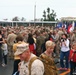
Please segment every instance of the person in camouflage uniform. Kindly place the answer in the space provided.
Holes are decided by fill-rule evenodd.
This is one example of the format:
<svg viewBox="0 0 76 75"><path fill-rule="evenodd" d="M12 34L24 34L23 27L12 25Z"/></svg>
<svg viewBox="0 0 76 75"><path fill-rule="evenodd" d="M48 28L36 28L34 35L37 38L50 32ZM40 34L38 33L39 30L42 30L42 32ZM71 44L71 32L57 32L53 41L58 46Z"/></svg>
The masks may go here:
<svg viewBox="0 0 76 75"><path fill-rule="evenodd" d="M9 55L10 59L13 59L14 56L13 51L13 45L15 42L15 40L17 35L13 33L15 32L12 30L10 34L9 34L7 38L8 50Z"/></svg>
<svg viewBox="0 0 76 75"><path fill-rule="evenodd" d="M75 40L76 42L76 37L73 31L72 32L71 31L69 35L70 45L70 49L72 44Z"/></svg>
<svg viewBox="0 0 76 75"><path fill-rule="evenodd" d="M45 38L43 34L43 31L39 31L41 32L38 32L38 35L36 39L36 55L39 56L43 51L41 49L42 44L45 42Z"/></svg>
<svg viewBox="0 0 76 75"><path fill-rule="evenodd" d="M55 46L54 42L50 41L46 41L45 47L46 45L46 51L40 55L40 61L41 59L44 64L44 68L45 72L44 70L44 75L58 75L58 71L53 58L52 54Z"/></svg>

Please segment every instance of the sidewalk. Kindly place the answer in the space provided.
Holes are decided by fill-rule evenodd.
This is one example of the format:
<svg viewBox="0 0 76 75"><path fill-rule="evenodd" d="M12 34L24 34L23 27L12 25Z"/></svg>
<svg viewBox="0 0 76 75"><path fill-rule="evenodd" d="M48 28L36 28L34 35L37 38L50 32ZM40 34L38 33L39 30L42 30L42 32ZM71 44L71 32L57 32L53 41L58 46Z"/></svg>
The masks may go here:
<svg viewBox="0 0 76 75"><path fill-rule="evenodd" d="M8 59L8 63L6 67L2 67L0 64L0 74L3 75L12 75L13 67L13 60ZM59 75L69 75L70 70L66 71L59 71ZM58 62L56 65L59 69L60 65Z"/></svg>
<svg viewBox="0 0 76 75"><path fill-rule="evenodd" d="M7 66L3 67L0 63L0 74L3 75L12 75L13 67L13 60L9 60L8 58L8 62Z"/></svg>

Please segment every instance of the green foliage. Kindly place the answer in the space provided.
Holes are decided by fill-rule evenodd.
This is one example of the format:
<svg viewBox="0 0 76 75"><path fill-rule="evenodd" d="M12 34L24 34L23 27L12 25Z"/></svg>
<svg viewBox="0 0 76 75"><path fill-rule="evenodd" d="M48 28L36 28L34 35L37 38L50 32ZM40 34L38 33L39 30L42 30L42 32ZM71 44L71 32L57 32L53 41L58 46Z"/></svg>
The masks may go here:
<svg viewBox="0 0 76 75"><path fill-rule="evenodd" d="M19 19L16 15L12 20L13 21L19 21Z"/></svg>
<svg viewBox="0 0 76 75"><path fill-rule="evenodd" d="M46 21L46 11L44 9L43 14L44 19L42 20Z"/></svg>
<svg viewBox="0 0 76 75"><path fill-rule="evenodd" d="M16 16L11 20L14 21L26 21L26 19L24 17L20 18L17 16Z"/></svg>
<svg viewBox="0 0 76 75"><path fill-rule="evenodd" d="M55 21L56 17L57 16L55 11L53 10L52 9L50 13L50 8L48 7L46 12L44 9L43 14L43 20L46 21Z"/></svg>
<svg viewBox="0 0 76 75"><path fill-rule="evenodd" d="M25 21L27 20L23 17L22 16L21 21Z"/></svg>

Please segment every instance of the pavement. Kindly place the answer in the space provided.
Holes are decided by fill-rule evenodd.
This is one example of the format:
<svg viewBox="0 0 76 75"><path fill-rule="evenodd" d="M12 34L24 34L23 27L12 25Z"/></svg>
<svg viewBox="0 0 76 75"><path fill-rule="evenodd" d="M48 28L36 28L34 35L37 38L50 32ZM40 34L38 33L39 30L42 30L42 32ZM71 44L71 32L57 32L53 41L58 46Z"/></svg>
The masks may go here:
<svg viewBox="0 0 76 75"><path fill-rule="evenodd" d="M0 63L0 75L12 75L13 67L13 60L9 60L8 58L8 62L7 66L3 67Z"/></svg>
<svg viewBox="0 0 76 75"><path fill-rule="evenodd" d="M12 75L13 67L13 60L8 59L8 63L7 66L3 67L0 63L0 75ZM59 75L69 75L70 69L67 71L59 71ZM60 65L58 62L56 65L59 69Z"/></svg>

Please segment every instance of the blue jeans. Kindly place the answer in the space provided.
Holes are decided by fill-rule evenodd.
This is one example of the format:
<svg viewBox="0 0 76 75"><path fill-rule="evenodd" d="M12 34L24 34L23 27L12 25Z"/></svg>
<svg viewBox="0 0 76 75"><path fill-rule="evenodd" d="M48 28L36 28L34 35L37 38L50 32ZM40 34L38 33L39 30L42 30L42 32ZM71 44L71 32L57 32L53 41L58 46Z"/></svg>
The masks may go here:
<svg viewBox="0 0 76 75"><path fill-rule="evenodd" d="M20 61L20 59L16 60L14 60L14 62L13 73L12 75L16 72L18 71L18 64Z"/></svg>
<svg viewBox="0 0 76 75"><path fill-rule="evenodd" d="M69 60L68 62L69 56L69 51L65 52L62 52L61 50L60 55L60 66L63 68L69 68ZM64 61L64 56L65 58L65 63L64 63L63 59Z"/></svg>

